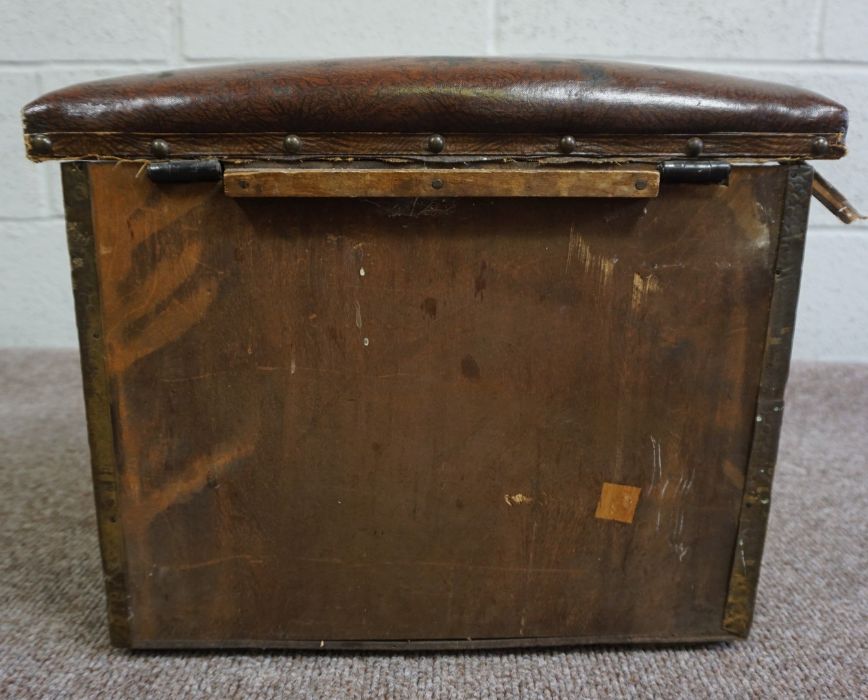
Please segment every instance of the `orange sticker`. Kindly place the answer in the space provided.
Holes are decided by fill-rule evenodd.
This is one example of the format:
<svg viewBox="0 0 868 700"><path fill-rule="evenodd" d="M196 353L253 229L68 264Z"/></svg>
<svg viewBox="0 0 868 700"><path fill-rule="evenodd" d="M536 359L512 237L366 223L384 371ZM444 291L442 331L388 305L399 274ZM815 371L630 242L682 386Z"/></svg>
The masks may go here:
<svg viewBox="0 0 868 700"><path fill-rule="evenodd" d="M612 520L624 523L632 523L641 491L640 487L604 482L595 514L596 519Z"/></svg>

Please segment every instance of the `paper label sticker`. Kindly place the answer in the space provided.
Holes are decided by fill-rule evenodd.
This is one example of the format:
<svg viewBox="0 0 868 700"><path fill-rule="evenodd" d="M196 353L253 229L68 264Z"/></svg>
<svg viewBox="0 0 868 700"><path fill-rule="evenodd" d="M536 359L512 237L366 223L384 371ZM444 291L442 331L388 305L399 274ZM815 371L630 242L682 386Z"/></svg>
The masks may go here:
<svg viewBox="0 0 868 700"><path fill-rule="evenodd" d="M604 482L595 514L597 519L612 520L629 524L633 521L641 490L641 487Z"/></svg>

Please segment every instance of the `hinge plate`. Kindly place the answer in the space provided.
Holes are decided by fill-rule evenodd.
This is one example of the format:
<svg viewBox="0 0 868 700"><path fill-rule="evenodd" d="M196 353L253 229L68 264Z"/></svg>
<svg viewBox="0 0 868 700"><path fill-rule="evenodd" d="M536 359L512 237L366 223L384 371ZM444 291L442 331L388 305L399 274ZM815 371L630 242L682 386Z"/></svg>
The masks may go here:
<svg viewBox="0 0 868 700"><path fill-rule="evenodd" d="M154 183L177 183L211 181L219 181L223 175L222 165L218 159L207 159L175 160L152 162L147 167L147 174Z"/></svg>
<svg viewBox="0 0 868 700"><path fill-rule="evenodd" d="M697 184L727 184L731 169L731 163L723 161L663 161L658 167L661 177L661 182L668 183Z"/></svg>

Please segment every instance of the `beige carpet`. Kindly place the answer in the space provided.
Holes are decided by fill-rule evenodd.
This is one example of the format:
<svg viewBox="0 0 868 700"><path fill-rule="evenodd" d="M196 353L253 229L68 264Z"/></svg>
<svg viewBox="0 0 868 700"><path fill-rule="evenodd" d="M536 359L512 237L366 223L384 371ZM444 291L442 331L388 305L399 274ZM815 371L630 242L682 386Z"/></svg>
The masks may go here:
<svg viewBox="0 0 868 700"><path fill-rule="evenodd" d="M688 648L580 648L536 652L425 654L277 653L127 653L108 646L77 359L73 352L0 352L0 552L0 697L171 698L202 696L251 698L484 697L642 697L725 698L734 697L855 698L868 696L868 562L866 556L868 537L868 366L821 365L796 367L792 377L756 620L749 642Z"/></svg>

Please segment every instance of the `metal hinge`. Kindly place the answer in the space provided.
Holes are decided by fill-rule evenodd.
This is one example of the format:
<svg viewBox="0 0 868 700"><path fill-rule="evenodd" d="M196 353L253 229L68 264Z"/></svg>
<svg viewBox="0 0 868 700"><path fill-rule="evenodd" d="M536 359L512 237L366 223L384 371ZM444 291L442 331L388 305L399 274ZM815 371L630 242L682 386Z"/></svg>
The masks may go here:
<svg viewBox="0 0 868 700"><path fill-rule="evenodd" d="M723 161L664 161L657 166L661 176L661 182L670 183L699 184L727 184L731 169L730 163Z"/></svg>
<svg viewBox="0 0 868 700"><path fill-rule="evenodd" d="M198 159L194 160L175 160L154 162L147 165L147 174L152 181L158 183L178 183L212 181L218 181L222 179L223 173L222 165L218 159Z"/></svg>

